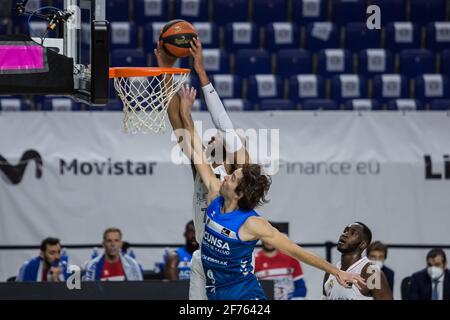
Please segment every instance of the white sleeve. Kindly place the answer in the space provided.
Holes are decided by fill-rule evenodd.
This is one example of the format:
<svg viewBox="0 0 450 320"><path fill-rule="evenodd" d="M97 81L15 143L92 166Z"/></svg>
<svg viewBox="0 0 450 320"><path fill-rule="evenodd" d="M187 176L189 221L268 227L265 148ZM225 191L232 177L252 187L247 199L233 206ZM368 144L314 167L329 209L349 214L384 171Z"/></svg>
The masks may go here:
<svg viewBox="0 0 450 320"><path fill-rule="evenodd" d="M208 110L211 116L213 122L216 128L218 129L224 140L226 150L231 153L233 153L241 149L243 145L239 137L235 131L233 124L226 111L224 106L212 84L210 83L202 88Z"/></svg>

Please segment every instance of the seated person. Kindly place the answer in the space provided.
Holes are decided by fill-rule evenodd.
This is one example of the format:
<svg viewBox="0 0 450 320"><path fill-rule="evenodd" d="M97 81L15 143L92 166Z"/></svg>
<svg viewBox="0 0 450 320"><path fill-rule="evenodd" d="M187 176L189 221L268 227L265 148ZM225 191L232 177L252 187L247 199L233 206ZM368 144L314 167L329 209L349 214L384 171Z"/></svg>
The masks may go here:
<svg viewBox="0 0 450 320"><path fill-rule="evenodd" d="M131 244L129 242L125 241L123 241L122 248L122 254L127 254L134 259L136 259L135 253L134 252L131 248Z"/></svg>
<svg viewBox="0 0 450 320"><path fill-rule="evenodd" d="M67 263L61 257L61 247L59 239L48 237L41 242L40 251L40 255L32 259L25 262L22 266L16 279L19 282L31 281L36 282L55 282L64 281L68 278L67 267Z"/></svg>
<svg viewBox="0 0 450 320"><path fill-rule="evenodd" d="M262 242L262 249L256 254L255 261L255 274L259 280L274 280L274 300L287 300L302 299L306 297L307 290L305 284L303 272L299 261L283 253L266 243ZM271 223L275 228L281 231L276 223Z"/></svg>
<svg viewBox="0 0 450 320"><path fill-rule="evenodd" d="M185 239L185 245L179 248L174 252L170 253L168 257L165 265L164 270L165 275L168 280L190 280L190 266L193 252L199 248L199 245L196 240L195 235L195 228L192 220L186 224L185 229L184 235Z"/></svg>
<svg viewBox="0 0 450 320"><path fill-rule="evenodd" d="M387 246L379 241L375 241L371 243L367 249L367 258L370 260L383 271L387 279L391 291L393 291L394 285L394 271L388 267L384 264L387 257Z"/></svg>
<svg viewBox="0 0 450 320"><path fill-rule="evenodd" d="M129 256L137 261L136 255L132 248L131 250L131 245L129 242L125 241L123 241L122 250L122 254L125 255L129 255ZM144 273L144 270L141 264L139 264L140 270L141 268L142 273Z"/></svg>
<svg viewBox="0 0 450 320"><path fill-rule="evenodd" d="M103 232L103 240L104 254L98 256L87 263L84 278L85 281L138 281L143 280L142 270L137 262L127 254L122 254L122 234L119 228L109 228Z"/></svg>
<svg viewBox="0 0 450 320"><path fill-rule="evenodd" d="M450 300L450 273L447 267L446 253L440 248L436 248L429 251L426 258L427 268L420 270L412 275L409 293L409 298L412 300Z"/></svg>

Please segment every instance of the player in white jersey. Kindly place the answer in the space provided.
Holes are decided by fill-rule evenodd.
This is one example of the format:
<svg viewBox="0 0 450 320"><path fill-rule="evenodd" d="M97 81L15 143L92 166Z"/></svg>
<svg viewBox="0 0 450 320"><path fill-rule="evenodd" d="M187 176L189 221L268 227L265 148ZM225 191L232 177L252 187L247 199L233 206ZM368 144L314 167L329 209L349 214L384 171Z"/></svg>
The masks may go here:
<svg viewBox="0 0 450 320"><path fill-rule="evenodd" d="M236 169L249 162L249 156L240 138L236 133L233 125L218 95L210 81L205 71L203 64L202 46L199 39L194 39L191 44L191 53L194 58L194 69L198 75L208 110L215 126L219 133L211 138L206 147L206 154L212 158L211 166L216 176L222 181L226 175L233 173ZM200 245L202 242L204 230L208 191L192 164L194 180L193 209L193 217L196 233L196 240ZM200 249L193 253L191 264L191 269L189 299L194 300L207 300L205 288L206 284L206 280L201 262ZM180 104L178 95L176 95L169 104L168 113L170 122L175 133L179 129L183 129L183 123L180 118L179 111ZM172 67L176 59L170 57L158 46L155 53L160 67ZM232 162L230 159L227 155L231 155Z"/></svg>
<svg viewBox="0 0 450 320"><path fill-rule="evenodd" d="M372 234L369 228L364 224L360 222L356 222L346 226L339 239L337 247L338 251L341 252L341 260L337 265L338 268L352 273L360 274L362 278L366 280L366 284L359 289L355 286L345 287L341 286L333 275L326 274L324 279L323 292L323 298L329 300L393 300L392 293L384 273L374 264L364 256L362 254L371 242Z"/></svg>

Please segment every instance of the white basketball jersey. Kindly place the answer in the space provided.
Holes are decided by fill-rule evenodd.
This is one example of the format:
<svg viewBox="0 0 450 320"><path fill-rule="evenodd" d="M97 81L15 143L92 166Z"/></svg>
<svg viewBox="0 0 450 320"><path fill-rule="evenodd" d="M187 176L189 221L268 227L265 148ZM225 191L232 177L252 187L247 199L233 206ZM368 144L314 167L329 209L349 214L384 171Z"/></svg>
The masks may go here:
<svg viewBox="0 0 450 320"><path fill-rule="evenodd" d="M207 206L208 196L208 191L206 187L202 181L200 175L196 173L194 181L193 207L193 219L195 227L196 233L196 240L200 245L202 242L204 231L205 219ZM215 168L212 168L217 177L222 181L227 174L227 173L223 164Z"/></svg>
<svg viewBox="0 0 450 320"><path fill-rule="evenodd" d="M345 288L339 284L334 275L330 275L328 279L324 285L324 289L326 296L325 298L328 300L372 300L374 298L363 295L355 285L353 285L349 288ZM345 271L353 273L360 274L362 270L370 261L367 257L363 257L352 265ZM340 270L341 264L340 262L336 265Z"/></svg>

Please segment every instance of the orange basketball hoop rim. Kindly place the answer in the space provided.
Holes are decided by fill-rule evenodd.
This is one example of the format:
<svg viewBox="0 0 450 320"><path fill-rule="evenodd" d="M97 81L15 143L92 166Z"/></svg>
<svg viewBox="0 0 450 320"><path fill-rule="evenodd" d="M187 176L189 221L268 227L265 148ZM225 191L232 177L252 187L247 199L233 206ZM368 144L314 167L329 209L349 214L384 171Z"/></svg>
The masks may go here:
<svg viewBox="0 0 450 320"><path fill-rule="evenodd" d="M116 78L139 77L159 76L163 74L189 74L191 70L186 68L168 68L146 67L117 67L109 69L109 79Z"/></svg>
<svg viewBox="0 0 450 320"><path fill-rule="evenodd" d="M175 68L137 67L118 67L109 69L109 78L114 80L114 87L117 95L123 104L124 119L123 122L125 132L137 133L138 132L164 132L165 126L165 120L169 103L172 98L181 88L189 77L191 69Z"/></svg>

